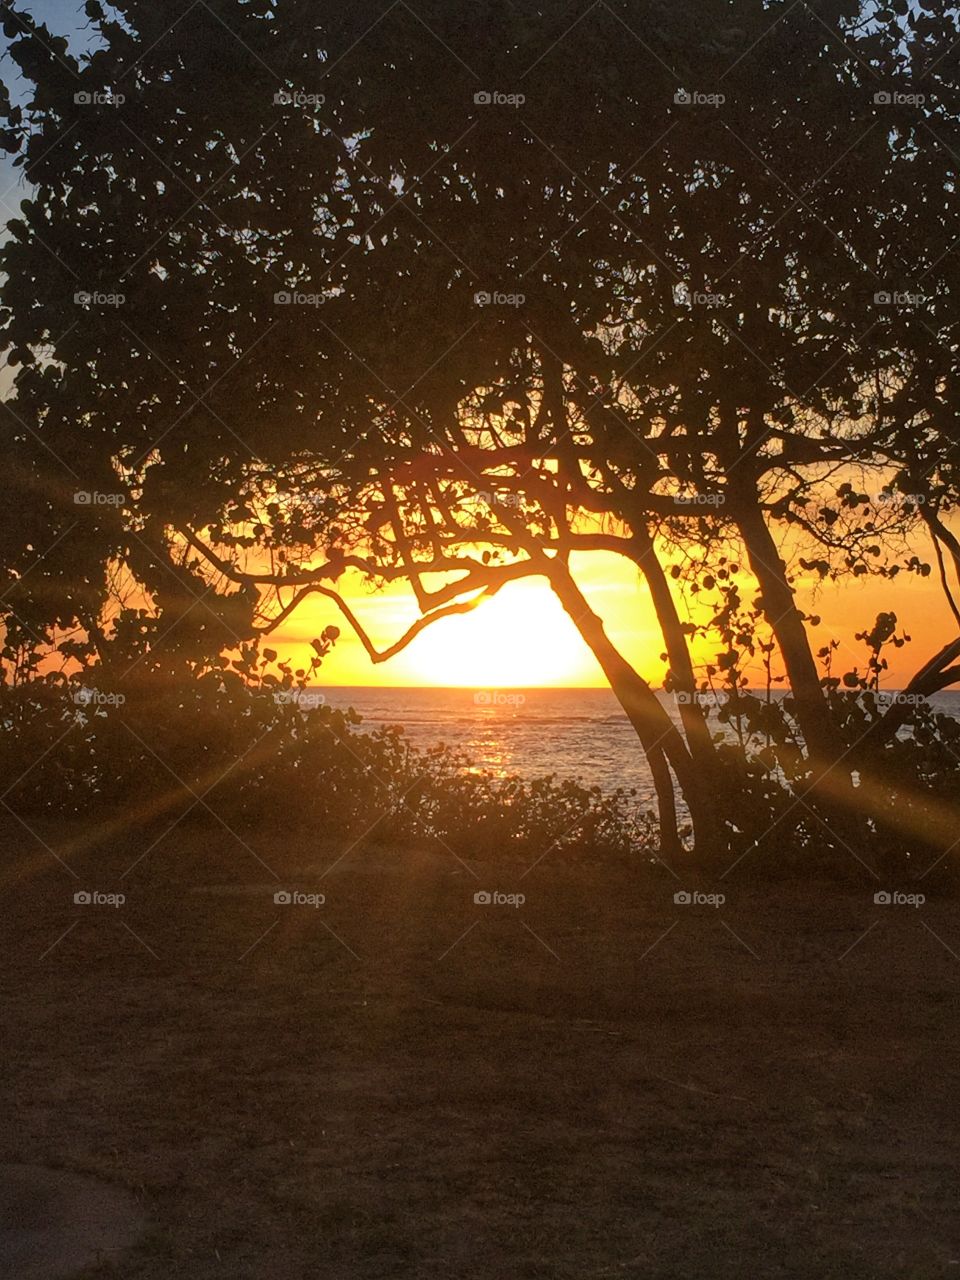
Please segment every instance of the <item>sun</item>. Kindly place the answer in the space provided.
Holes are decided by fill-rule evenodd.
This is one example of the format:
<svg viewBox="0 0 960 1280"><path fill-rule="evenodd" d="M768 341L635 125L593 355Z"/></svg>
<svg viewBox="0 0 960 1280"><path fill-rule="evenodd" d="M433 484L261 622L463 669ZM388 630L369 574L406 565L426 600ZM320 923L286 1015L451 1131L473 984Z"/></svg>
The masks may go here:
<svg viewBox="0 0 960 1280"><path fill-rule="evenodd" d="M312 598L274 637L274 647L304 666L313 654L309 641L331 623L339 625L342 634L319 674L321 682L332 686L433 687L451 686L476 689L606 686L603 672L545 579L528 577L512 583L468 613L444 618L428 626L410 644L384 663L372 664L361 642L327 602ZM621 558L602 553L573 557L571 566L591 608L601 616L612 641L650 679L657 679L662 641L648 593L638 589L636 569ZM359 579L346 577L343 596L378 650L383 651L404 634L420 615L415 596L397 584L371 593Z"/></svg>
<svg viewBox="0 0 960 1280"><path fill-rule="evenodd" d="M596 682L597 669L592 657L557 598L545 583L526 582L511 584L470 613L446 619L425 630L410 647L406 666L420 683L442 686L481 687L513 687Z"/></svg>

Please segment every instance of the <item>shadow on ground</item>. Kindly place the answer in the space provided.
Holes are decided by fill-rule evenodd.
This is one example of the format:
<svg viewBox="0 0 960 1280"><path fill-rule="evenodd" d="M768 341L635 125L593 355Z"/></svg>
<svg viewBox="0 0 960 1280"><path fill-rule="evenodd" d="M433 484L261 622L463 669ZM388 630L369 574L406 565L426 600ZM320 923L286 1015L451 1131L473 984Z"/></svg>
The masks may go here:
<svg viewBox="0 0 960 1280"><path fill-rule="evenodd" d="M23 830L5 838L3 967L8 1028L3 1065L10 1117L0 1153L7 1160L98 1176L135 1194L150 1231L126 1257L89 1272L132 1280L277 1278L599 1280L610 1277L939 1277L960 1274L960 1214L955 1187L960 1041L955 1015L960 965L960 922L953 902L877 906L870 874L844 885L747 882L745 866L704 891L725 893L723 905L674 902L687 877L641 867L628 874L591 866L479 867L445 856L358 849L347 855L313 837L282 846L267 832L243 841L217 828L178 830L144 857L121 841L86 850L48 830L39 834L66 867ZM525 896L523 904L475 902L476 893ZM74 903L79 892L108 898Z"/></svg>

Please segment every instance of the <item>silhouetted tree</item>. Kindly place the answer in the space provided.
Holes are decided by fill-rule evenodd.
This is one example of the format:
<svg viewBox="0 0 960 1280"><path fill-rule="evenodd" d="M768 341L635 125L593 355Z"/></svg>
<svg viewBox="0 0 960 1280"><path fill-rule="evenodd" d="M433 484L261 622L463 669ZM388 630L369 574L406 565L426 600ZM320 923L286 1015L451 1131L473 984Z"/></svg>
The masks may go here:
<svg viewBox="0 0 960 1280"><path fill-rule="evenodd" d="M897 378L923 358L916 327L902 323L884 344L868 339L893 272L901 227L915 244L930 220L945 246L954 220L952 160L933 165L951 194L932 209L914 178L921 129L954 126L954 102L908 102L921 51L945 84L956 62L954 17L945 5L902 17L845 0L801 6L761 3L574 5L428 3L393 7L286 2L103 6L88 3L97 49L82 61L13 5L3 17L15 60L34 90L25 110L9 105L7 141L34 187L3 251L5 340L18 375L7 415L9 458L2 551L10 613L35 632L80 625L92 649L109 624L111 584L125 572L150 598L158 646L187 636L211 652L286 618L308 593L330 597L379 660L430 624L529 574L547 579L597 656L652 762L667 850L679 844L671 772L687 798L699 836L718 840L721 765L696 693L696 674L662 550L666 544L704 547L703 578L715 576L709 557L741 541L786 666L814 775L842 751L775 527L823 547L830 519L810 521L805 507L837 466L909 467L909 414L886 419ZM645 578L663 633L672 686L681 692L682 733L608 636L576 584L570 557L594 549L627 556ZM413 584L424 617L379 655L336 586L346 570ZM855 564L871 545L850 532Z"/></svg>

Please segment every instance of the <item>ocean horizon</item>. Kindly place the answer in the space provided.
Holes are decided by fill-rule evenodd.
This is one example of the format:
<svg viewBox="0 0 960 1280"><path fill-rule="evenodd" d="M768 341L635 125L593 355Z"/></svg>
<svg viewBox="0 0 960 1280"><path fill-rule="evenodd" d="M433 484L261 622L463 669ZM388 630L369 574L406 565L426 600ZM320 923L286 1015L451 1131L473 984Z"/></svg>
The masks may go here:
<svg viewBox="0 0 960 1280"><path fill-rule="evenodd" d="M473 771L487 771L497 777L518 776L526 780L547 775L575 779L608 793L620 788L636 790L639 804L654 804L652 781L637 736L610 688L505 687L482 689L471 687L329 686L317 685L310 691L321 696L325 705L344 711L353 708L368 728L399 724L410 743L424 750L442 743L463 753ZM929 700L939 711L960 716L960 692L945 692ZM675 695L660 690L656 696L674 721L680 723ZM895 698L899 690L885 690L884 697ZM772 697L785 696L779 688ZM710 724L720 728L714 716Z"/></svg>

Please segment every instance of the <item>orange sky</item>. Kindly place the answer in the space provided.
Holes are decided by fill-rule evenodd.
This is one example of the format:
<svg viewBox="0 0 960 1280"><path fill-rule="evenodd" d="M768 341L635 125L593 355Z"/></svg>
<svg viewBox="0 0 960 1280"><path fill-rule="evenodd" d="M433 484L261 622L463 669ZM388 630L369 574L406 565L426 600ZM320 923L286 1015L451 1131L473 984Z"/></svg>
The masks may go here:
<svg viewBox="0 0 960 1280"><path fill-rule="evenodd" d="M510 585L472 614L440 621L420 635L405 651L385 664L373 665L333 603L312 597L270 642L284 655L305 666L311 655L308 642L331 623L341 627L341 636L332 654L325 660L319 679L323 684L399 686L459 685L470 688L604 686L604 676L555 597L540 579ZM822 623L813 634L816 649L833 637L842 643L834 669L840 672L864 661L863 647L854 641L854 633L871 624L879 611L892 610L914 642L887 655L891 670L884 682L891 688L901 688L924 661L956 634L956 626L936 578L922 579L903 573L893 582L872 577L818 588L814 576L799 579L805 606L821 615ZM646 678L659 687L665 668L659 659L662 643L648 594L634 566L621 557L595 552L573 560L578 581L618 647ZM379 649L395 641L419 614L411 593L395 586L373 595L357 579L343 583L345 595ZM705 663L715 655L710 646L699 645L694 658ZM0 371L0 397L10 394L11 374ZM922 560L933 558L926 542L915 549Z"/></svg>
<svg viewBox="0 0 960 1280"><path fill-rule="evenodd" d="M459 685L475 688L604 685L604 676L555 597L541 579L510 585L471 614L442 620L421 634L404 652L385 663L375 666L331 602L313 598L275 636L272 643L282 654L304 659L309 640L331 623L341 627L341 637L319 674L320 682L331 685ZM816 649L833 637L841 641L834 672L864 663L864 648L854 640L854 633L871 624L879 611L893 610L914 643L887 655L891 667L887 687L900 688L923 662L957 632L938 584L902 574L895 581L859 579L840 588L829 583L813 598L814 579L802 581L808 606L821 615L822 624L812 632ZM596 612L605 620L609 635L646 678L659 685L663 677L662 644L648 594L634 567L623 558L600 553L580 556L574 563L576 576ZM395 641L418 615L412 596L398 587L372 595L357 581L346 585L345 595L379 649ZM695 657L706 662L713 656L711 646L701 646Z"/></svg>

